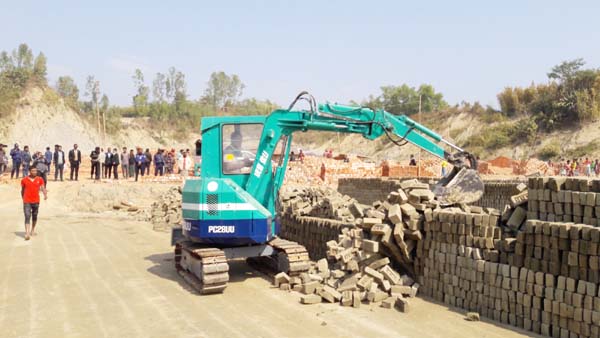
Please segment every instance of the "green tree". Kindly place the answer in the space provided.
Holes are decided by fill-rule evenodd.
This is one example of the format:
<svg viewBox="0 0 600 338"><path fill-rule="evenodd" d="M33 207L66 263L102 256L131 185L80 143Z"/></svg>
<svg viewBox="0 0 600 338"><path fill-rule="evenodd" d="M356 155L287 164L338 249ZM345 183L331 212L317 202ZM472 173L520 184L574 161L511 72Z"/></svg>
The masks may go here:
<svg viewBox="0 0 600 338"><path fill-rule="evenodd" d="M165 101L166 89L166 76L160 72L156 74L156 75L152 85L152 92L154 100L154 101L159 103Z"/></svg>
<svg viewBox="0 0 600 338"><path fill-rule="evenodd" d="M366 104L373 108L381 108L391 113L399 115L404 114L411 115L419 112L419 104L422 112L430 112L447 107L447 103L443 99L443 94L435 92L433 86L426 84L420 85L418 90L403 83L401 86L385 86L381 87L381 94L376 97L371 96Z"/></svg>
<svg viewBox="0 0 600 338"><path fill-rule="evenodd" d="M142 72L140 69L136 69L133 76L134 86L136 87L137 93L133 98L133 102L134 108L137 114L141 116L146 116L148 109L148 104L149 88L145 85L144 81L144 77Z"/></svg>
<svg viewBox="0 0 600 338"><path fill-rule="evenodd" d="M41 85L46 85L47 83L47 60L45 56L41 51L36 58L35 57L33 68L33 77L36 82Z"/></svg>
<svg viewBox="0 0 600 338"><path fill-rule="evenodd" d="M547 74L548 78L553 80L557 80L560 82L568 81L570 79L581 69L581 67L585 65L585 61L581 58L570 61L564 61L560 64L553 67L551 71Z"/></svg>
<svg viewBox="0 0 600 338"><path fill-rule="evenodd" d="M95 110L96 117L97 121L97 128L99 133L101 132L100 117L99 103L100 87L100 83L96 80L94 76L91 75L87 77L86 84L86 89L85 96L91 99L89 106L91 110Z"/></svg>
<svg viewBox="0 0 600 338"><path fill-rule="evenodd" d="M33 55L32 51L27 44L23 43L18 46L17 50L13 51L13 58L17 68L25 69L26 70L31 71L33 66Z"/></svg>
<svg viewBox="0 0 600 338"><path fill-rule="evenodd" d="M69 76L60 76L57 81L56 86L56 90L59 95L72 107L76 107L77 103L79 99L79 90L73 79Z"/></svg>
<svg viewBox="0 0 600 338"><path fill-rule="evenodd" d="M218 72L213 72L210 76L205 92L202 98L203 101L211 105L216 110L235 104L243 92L245 86L236 74L228 75L225 72L222 71Z"/></svg>

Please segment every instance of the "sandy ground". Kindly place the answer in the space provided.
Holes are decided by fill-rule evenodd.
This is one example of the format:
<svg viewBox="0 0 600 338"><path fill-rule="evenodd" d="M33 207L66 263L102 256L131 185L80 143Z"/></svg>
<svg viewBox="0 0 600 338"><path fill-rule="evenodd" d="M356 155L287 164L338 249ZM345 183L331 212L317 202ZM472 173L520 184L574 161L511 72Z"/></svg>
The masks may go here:
<svg viewBox="0 0 600 338"><path fill-rule="evenodd" d="M174 270L169 235L153 231L150 224L133 220L125 214L109 211L101 213L71 211L65 192L73 190L64 183L49 182L49 200L41 205L38 235L28 242L23 240L22 209L17 184L0 184L0 336L5 337L337 337L361 336L366 337L518 337L528 333L487 321L476 323L465 321L462 311L450 311L444 306L420 299L413 299L411 312L406 314L367 305L359 309L345 308L333 304L299 305L299 295L272 289L268 279L240 262L232 263L231 282L224 295L198 296L183 283Z"/></svg>

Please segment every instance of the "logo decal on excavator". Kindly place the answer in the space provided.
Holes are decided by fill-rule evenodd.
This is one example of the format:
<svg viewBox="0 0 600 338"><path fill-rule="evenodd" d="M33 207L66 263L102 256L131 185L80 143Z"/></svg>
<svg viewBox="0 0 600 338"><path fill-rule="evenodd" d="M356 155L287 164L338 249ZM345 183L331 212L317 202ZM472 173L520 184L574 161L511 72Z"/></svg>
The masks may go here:
<svg viewBox="0 0 600 338"><path fill-rule="evenodd" d="M208 226L208 233L235 233L235 226Z"/></svg>
<svg viewBox="0 0 600 338"><path fill-rule="evenodd" d="M256 166L254 173L254 175L255 177L260 178L261 175L263 171L269 156L269 155L267 151L266 152L264 149L259 158L259 162Z"/></svg>

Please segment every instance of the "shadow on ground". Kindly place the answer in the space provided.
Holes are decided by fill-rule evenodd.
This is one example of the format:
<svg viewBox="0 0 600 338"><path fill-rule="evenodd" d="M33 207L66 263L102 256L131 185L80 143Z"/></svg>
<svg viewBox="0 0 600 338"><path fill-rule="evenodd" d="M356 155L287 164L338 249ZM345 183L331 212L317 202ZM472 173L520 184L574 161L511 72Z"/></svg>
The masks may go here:
<svg viewBox="0 0 600 338"><path fill-rule="evenodd" d="M174 261L173 252L156 254L145 257L145 260L151 261L154 265L146 270L157 276L177 283L185 289L194 294L198 294L198 292L186 283L182 277L177 272ZM238 283L242 283L251 278L261 278L270 283L272 282L271 278L264 274L250 267L244 259L229 260L229 284Z"/></svg>

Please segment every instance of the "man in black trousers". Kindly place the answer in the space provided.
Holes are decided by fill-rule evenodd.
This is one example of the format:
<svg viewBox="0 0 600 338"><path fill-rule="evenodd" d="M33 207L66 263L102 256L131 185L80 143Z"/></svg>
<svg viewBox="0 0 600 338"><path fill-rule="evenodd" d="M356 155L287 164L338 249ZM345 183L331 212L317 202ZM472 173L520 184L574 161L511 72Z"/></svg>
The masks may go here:
<svg viewBox="0 0 600 338"><path fill-rule="evenodd" d="M78 174L79 166L81 163L81 153L79 149L77 144L74 144L73 149L69 151L69 152L68 156L70 164L70 180L73 181L74 177L77 182L78 178Z"/></svg>
<svg viewBox="0 0 600 338"><path fill-rule="evenodd" d="M112 158L112 162L111 160L112 165L113 175L115 180L118 180L118 168L120 164L120 160L117 148L115 148L113 149Z"/></svg>

